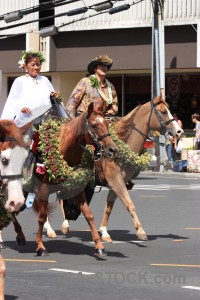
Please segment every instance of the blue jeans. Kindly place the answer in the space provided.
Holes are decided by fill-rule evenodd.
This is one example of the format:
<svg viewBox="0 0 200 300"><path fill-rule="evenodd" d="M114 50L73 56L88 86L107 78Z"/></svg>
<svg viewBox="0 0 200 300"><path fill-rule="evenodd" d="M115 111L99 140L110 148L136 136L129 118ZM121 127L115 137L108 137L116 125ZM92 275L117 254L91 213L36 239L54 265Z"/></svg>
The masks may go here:
<svg viewBox="0 0 200 300"><path fill-rule="evenodd" d="M168 158L170 164L174 162L174 160L175 160L177 159L175 150L173 146L173 144L169 143L171 144L167 144L166 146L166 150Z"/></svg>

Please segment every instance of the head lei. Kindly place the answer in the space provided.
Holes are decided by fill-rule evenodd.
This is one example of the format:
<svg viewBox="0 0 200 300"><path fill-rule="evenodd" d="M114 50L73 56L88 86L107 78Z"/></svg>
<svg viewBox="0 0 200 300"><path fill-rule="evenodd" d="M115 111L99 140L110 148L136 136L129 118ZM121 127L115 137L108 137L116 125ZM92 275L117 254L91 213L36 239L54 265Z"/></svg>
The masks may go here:
<svg viewBox="0 0 200 300"><path fill-rule="evenodd" d="M46 61L42 53L39 50L38 52L33 50L32 48L31 50L27 51L23 50L25 51L22 51L22 55L20 60L18 61L19 67L19 69L20 67L23 71L25 67L25 62L27 55L36 56L39 58L41 66L42 64L42 63Z"/></svg>
<svg viewBox="0 0 200 300"><path fill-rule="evenodd" d="M107 67L109 71L112 66L113 62L113 61L108 55L105 54L101 55L100 55L91 60L88 65L88 71L90 75L93 74L94 74L94 67L99 64L102 64L107 66Z"/></svg>

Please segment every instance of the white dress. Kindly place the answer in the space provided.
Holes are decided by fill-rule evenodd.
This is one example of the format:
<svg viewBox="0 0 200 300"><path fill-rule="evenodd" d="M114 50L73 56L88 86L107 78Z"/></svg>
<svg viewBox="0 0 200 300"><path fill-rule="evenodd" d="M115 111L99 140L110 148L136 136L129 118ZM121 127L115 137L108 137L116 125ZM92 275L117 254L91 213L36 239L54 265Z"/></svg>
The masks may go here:
<svg viewBox="0 0 200 300"><path fill-rule="evenodd" d="M30 117L30 114L26 114L21 112L21 108L28 107L31 111L35 108L50 104L50 93L55 91L47 77L43 76L37 76L37 80L34 79L27 74L15 79L12 86L5 105L0 119L6 119L13 120L16 124L19 127L23 126L24 122L26 118Z"/></svg>

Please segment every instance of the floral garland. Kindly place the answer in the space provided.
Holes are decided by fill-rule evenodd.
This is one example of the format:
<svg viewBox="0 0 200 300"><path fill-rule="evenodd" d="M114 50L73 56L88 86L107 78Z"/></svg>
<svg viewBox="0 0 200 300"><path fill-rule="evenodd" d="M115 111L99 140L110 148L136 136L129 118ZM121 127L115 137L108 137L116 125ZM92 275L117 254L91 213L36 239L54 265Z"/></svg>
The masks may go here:
<svg viewBox="0 0 200 300"><path fill-rule="evenodd" d="M119 148L119 151L118 156L116 161L118 165L125 168L130 167L135 167L135 168L139 167L141 171L142 170L145 170L148 166L152 158L152 156L147 152L141 155L139 155L131 151L128 145L118 138L116 134L112 124L109 124L109 132L112 138L115 143Z"/></svg>
<svg viewBox="0 0 200 300"><path fill-rule="evenodd" d="M64 124L68 120L60 121L55 121L51 119L46 122L40 126L39 131L40 136L40 140L38 149L41 153L46 168L51 180L56 183L60 184L69 190L69 191L81 188L82 187L84 188L89 182L94 181L94 172L93 149L89 146L87 146L87 151L84 152L82 156L81 162L78 166L74 167L70 167L64 159L62 155L59 150L59 138L58 140L60 125Z"/></svg>
<svg viewBox="0 0 200 300"><path fill-rule="evenodd" d="M100 55L95 58L94 60L96 60L102 63L112 64L113 62L113 61L108 55L104 54L105 55Z"/></svg>
<svg viewBox="0 0 200 300"><path fill-rule="evenodd" d="M27 55L37 55L39 58L41 66L42 64L42 63L46 61L46 60L43 55L42 52L38 51L38 52L33 50L33 49L28 50L30 51L22 51L22 55L20 60L18 61L19 67L19 69L20 67L23 71L25 67L25 59Z"/></svg>
<svg viewBox="0 0 200 300"><path fill-rule="evenodd" d="M11 221L13 221L12 213L5 208L4 201L4 197L0 192L0 229L1 231L4 227L8 226Z"/></svg>
<svg viewBox="0 0 200 300"><path fill-rule="evenodd" d="M108 87L108 90L109 98L107 97L106 96L101 89L100 84L98 80L94 74L89 77L89 78L91 82L91 86L96 88L100 95L108 105L112 104L113 100L112 91L110 82L106 79L105 80Z"/></svg>

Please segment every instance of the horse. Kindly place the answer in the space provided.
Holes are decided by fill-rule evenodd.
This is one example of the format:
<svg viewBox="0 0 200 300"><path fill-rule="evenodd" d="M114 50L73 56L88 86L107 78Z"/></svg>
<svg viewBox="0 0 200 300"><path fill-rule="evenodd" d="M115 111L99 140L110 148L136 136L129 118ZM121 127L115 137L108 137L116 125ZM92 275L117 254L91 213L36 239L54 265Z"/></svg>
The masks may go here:
<svg viewBox="0 0 200 300"><path fill-rule="evenodd" d="M108 124L104 117L102 112L94 110L94 106L91 102L87 111L76 118L66 123L62 123L58 132L58 140L59 154L67 164L71 167L79 165L81 161L83 153L84 153L86 144L92 145L98 148L109 161L114 160L118 153L118 148L112 140L108 131ZM39 225L36 240L37 245L36 252L38 256L45 255L49 255L42 241L42 236L43 226L47 218L47 213L48 199L50 194L63 190L67 197L73 200L80 209L88 223L92 234L93 240L96 244L95 251L95 255L106 255L106 252L102 244L94 222L94 218L90 209L87 203L83 186L69 192L62 184L55 183L51 181L48 173L40 174L34 172L34 177L33 190L35 195L35 199L33 203L33 207L38 213L38 223ZM44 149L47 145L43 145Z"/></svg>
<svg viewBox="0 0 200 300"><path fill-rule="evenodd" d="M28 153L25 148L23 137L21 132L13 122L8 120L0 120L0 169L2 185L1 188L1 192L6 200L5 208L11 212L18 211L23 204L25 200L22 187L22 169L23 165ZM4 299L4 288L5 276L6 268L5 263L1 255L1 246L0 249L0 299ZM5 226L1 223L7 222L6 213L5 209L5 217L2 221L0 218L0 227ZM0 245L2 241L0 232Z"/></svg>
<svg viewBox="0 0 200 300"><path fill-rule="evenodd" d="M145 142L151 129L164 134L167 132L171 135L177 138L182 135L183 131L171 115L168 105L161 95L153 100L138 106L117 122L115 126L115 131L120 140L121 140L128 144L130 150L140 155L144 147ZM126 184L131 180L136 168L125 168L119 165L116 160L111 162L104 158L96 163L97 171L101 183L110 189L108 194L103 216L99 230L101 234L102 242L113 242L107 231L107 226L108 220L113 208L116 199L118 196L132 217L136 231L136 235L139 240L147 240L147 236L136 213L136 209L129 195ZM69 232L69 220L64 220L61 231L66 234Z"/></svg>

